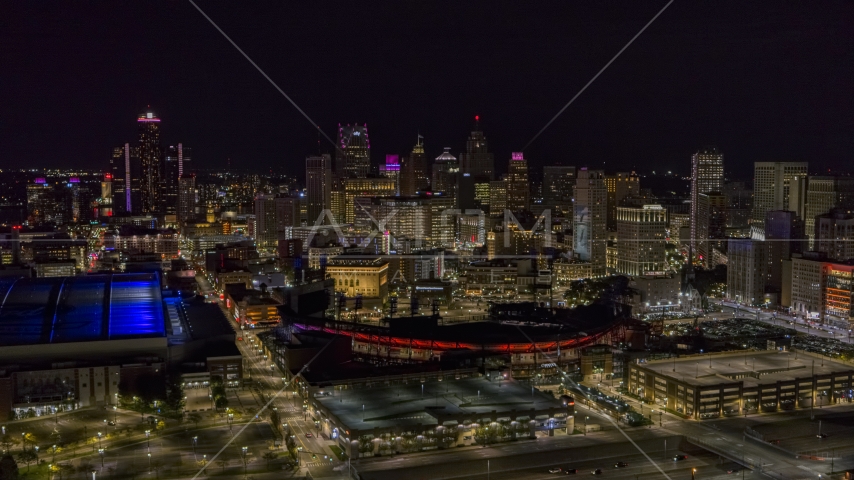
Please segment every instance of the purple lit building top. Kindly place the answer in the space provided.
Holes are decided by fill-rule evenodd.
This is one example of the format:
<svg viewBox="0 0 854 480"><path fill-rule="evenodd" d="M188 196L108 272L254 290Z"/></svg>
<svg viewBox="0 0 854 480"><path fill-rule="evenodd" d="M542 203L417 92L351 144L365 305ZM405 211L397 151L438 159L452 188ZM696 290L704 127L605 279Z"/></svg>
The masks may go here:
<svg viewBox="0 0 854 480"><path fill-rule="evenodd" d="M386 171L400 171L399 155L393 154L387 154L386 157L386 162L385 167Z"/></svg>
<svg viewBox="0 0 854 480"><path fill-rule="evenodd" d="M524 152L512 152L511 156L511 160L516 161L520 161L524 160L523 153Z"/></svg>

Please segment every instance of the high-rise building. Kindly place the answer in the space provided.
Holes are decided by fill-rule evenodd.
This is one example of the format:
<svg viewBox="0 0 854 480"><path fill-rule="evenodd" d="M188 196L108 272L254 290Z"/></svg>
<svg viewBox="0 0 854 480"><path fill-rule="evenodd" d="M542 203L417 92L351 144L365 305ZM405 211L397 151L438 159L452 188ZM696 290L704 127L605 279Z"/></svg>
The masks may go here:
<svg viewBox="0 0 854 480"><path fill-rule="evenodd" d="M660 205L644 205L640 207L617 207L616 217L617 245L617 251L616 273L632 276L649 275L664 275L668 270L665 247L665 239L668 222L667 210Z"/></svg>
<svg viewBox="0 0 854 480"><path fill-rule="evenodd" d="M811 319L815 319L847 329L854 328L854 262L848 261L843 262L833 261L818 252L806 252L802 255L795 254L788 264L790 283L785 285L783 296L788 298L792 313Z"/></svg>
<svg viewBox="0 0 854 480"><path fill-rule="evenodd" d="M488 152L488 144L479 124L479 116L475 116L475 125L466 143L466 151L460 155L460 169L462 173L467 173L476 178L482 177L486 180L493 180L495 176L494 159L493 154Z"/></svg>
<svg viewBox="0 0 854 480"><path fill-rule="evenodd" d="M488 204L489 208L489 214L492 216L503 216L505 211L508 207L508 194L507 181L503 180L494 180L489 182L489 187L488 192L489 196L489 200Z"/></svg>
<svg viewBox="0 0 854 480"><path fill-rule="evenodd" d="M104 176L104 178L101 183L101 195L98 201L99 207L99 217L109 217L113 216L113 180L112 173L107 172Z"/></svg>
<svg viewBox="0 0 854 480"><path fill-rule="evenodd" d="M178 190L176 212L176 219L179 226L183 226L185 222L191 221L195 219L196 198L195 175L191 174L183 174L178 181Z"/></svg>
<svg viewBox="0 0 854 480"><path fill-rule="evenodd" d="M122 146L113 148L110 160L110 172L112 176L113 210L114 214L141 214L141 198L140 193L141 177L140 162L138 154L138 147L133 147L128 142Z"/></svg>
<svg viewBox="0 0 854 480"><path fill-rule="evenodd" d="M324 210L331 209L331 196L333 185L331 158L327 153L322 155L307 157L306 162L306 179L307 221L309 226L315 225L320 219L322 223L328 223L328 216L323 214Z"/></svg>
<svg viewBox="0 0 854 480"><path fill-rule="evenodd" d="M444 151L440 156L435 159L432 170L432 181L431 188L433 192L442 192L446 196L455 199L459 196L457 195L458 185L458 179L460 171L459 164L456 158L450 152L450 147L445 147Z"/></svg>
<svg viewBox="0 0 854 480"><path fill-rule="evenodd" d="M766 285L778 291L782 290L783 280L783 262L791 259L792 254L803 252L805 240L803 220L791 211L776 210L767 212L764 228L765 237L768 251L767 256L768 263Z"/></svg>
<svg viewBox="0 0 854 480"><path fill-rule="evenodd" d="M751 217L752 223L763 224L768 211L775 210L786 210L789 206L790 187L794 179L807 174L808 162L754 162L754 191L753 212Z"/></svg>
<svg viewBox="0 0 854 480"><path fill-rule="evenodd" d="M508 173L505 179L507 191L507 208L513 212L522 211L526 211L530 209L530 203L531 187L528 174L528 164L522 152L512 152L509 164Z"/></svg>
<svg viewBox="0 0 854 480"><path fill-rule="evenodd" d="M691 240L690 244L694 252L698 251L697 242L699 238L698 210L699 206L699 194L713 192L722 192L724 180L724 156L716 147L706 147L692 155L691 203Z"/></svg>
<svg viewBox="0 0 854 480"><path fill-rule="evenodd" d="M357 125L349 125L343 126L339 123L338 130L338 143L336 151L336 174L341 177L350 178L363 178L367 176L370 171L370 143L366 124L361 126Z"/></svg>
<svg viewBox="0 0 854 480"><path fill-rule="evenodd" d="M423 136L418 135L417 142L410 155L401 159L400 168L400 194L404 196L411 196L430 188L430 172L429 163L424 150Z"/></svg>
<svg viewBox="0 0 854 480"><path fill-rule="evenodd" d="M753 234L751 238L729 238L727 253L727 297L737 302L752 305L760 305L765 303L765 288L767 280L767 273L768 261L767 257L768 249L760 230Z"/></svg>
<svg viewBox="0 0 854 480"><path fill-rule="evenodd" d="M608 213L607 228L610 230L616 230L616 216L617 208L626 197L638 195L640 191L639 176L634 172L620 172L615 174L605 176L605 182L608 193Z"/></svg>
<svg viewBox="0 0 854 480"><path fill-rule="evenodd" d="M707 192L698 195L697 221L697 237L695 254L703 263L710 264L713 258L713 248L723 253L726 236L727 214L727 207L728 201L727 197L719 192Z"/></svg>
<svg viewBox="0 0 854 480"><path fill-rule="evenodd" d="M594 276L602 276L606 274L607 210L607 190L604 179L604 172L600 170L589 170L585 167L579 170L574 191L573 224L573 252L580 260L591 263L591 269Z"/></svg>
<svg viewBox="0 0 854 480"><path fill-rule="evenodd" d="M355 197L389 196L394 195L395 189L395 185L393 180L388 178L346 178L341 180L343 191L343 197L344 203L343 207L344 221L349 224L353 223L355 219Z"/></svg>
<svg viewBox="0 0 854 480"><path fill-rule="evenodd" d="M566 210L570 208L572 203L572 193L576 178L576 167L572 166L545 166L543 169L543 178L542 187L543 203L550 208L558 208L561 210Z"/></svg>
<svg viewBox="0 0 854 480"><path fill-rule="evenodd" d="M854 177L824 176L809 176L807 181L806 202L804 219L805 223L805 229L808 239L810 248L814 248L816 217L828 213L835 207L847 212L854 212Z"/></svg>
<svg viewBox="0 0 854 480"><path fill-rule="evenodd" d="M179 187L179 180L184 173L191 173L190 163L191 159L191 149L178 142L178 146L171 146L167 147L164 157L162 168L161 183L161 205L159 211L165 214L176 214L178 201Z"/></svg>
<svg viewBox="0 0 854 480"><path fill-rule="evenodd" d="M808 181L808 175L794 175L790 182L788 204L786 210L794 212L797 216L803 220L805 220L806 214L806 205Z"/></svg>
<svg viewBox="0 0 854 480"><path fill-rule="evenodd" d="M140 199L141 203L140 208L141 213L152 213L157 211L160 206L161 190L161 167L163 152L160 141L160 120L153 112L149 111L138 116L138 154L140 162Z"/></svg>
<svg viewBox="0 0 854 480"><path fill-rule="evenodd" d="M255 200L254 210L256 223L255 228L256 244L262 248L275 248L280 238L289 238L286 231L290 227L298 227L300 218L299 209L299 198L275 195L259 194Z"/></svg>
<svg viewBox="0 0 854 480"><path fill-rule="evenodd" d="M854 214L837 208L825 214L815 217L814 250L826 254L831 260L846 261L854 258Z"/></svg>
<svg viewBox="0 0 854 480"><path fill-rule="evenodd" d="M385 164L381 165L379 170L380 176L392 179L395 183L395 195L400 195L400 162L399 155L391 154L387 154Z"/></svg>

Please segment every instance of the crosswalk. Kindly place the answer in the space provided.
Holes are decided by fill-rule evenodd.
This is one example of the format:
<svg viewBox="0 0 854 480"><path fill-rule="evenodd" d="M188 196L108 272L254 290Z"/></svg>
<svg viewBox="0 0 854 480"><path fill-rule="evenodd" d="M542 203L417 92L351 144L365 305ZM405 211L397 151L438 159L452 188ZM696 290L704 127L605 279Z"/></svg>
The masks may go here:
<svg viewBox="0 0 854 480"><path fill-rule="evenodd" d="M307 467L333 466L333 462L329 461L316 461L314 462L305 462L303 465Z"/></svg>

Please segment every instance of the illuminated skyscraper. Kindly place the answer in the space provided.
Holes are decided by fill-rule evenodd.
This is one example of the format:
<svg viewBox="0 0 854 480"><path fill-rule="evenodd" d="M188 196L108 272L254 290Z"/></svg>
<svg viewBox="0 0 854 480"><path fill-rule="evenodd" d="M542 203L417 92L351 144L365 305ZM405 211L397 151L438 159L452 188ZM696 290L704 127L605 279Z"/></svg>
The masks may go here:
<svg viewBox="0 0 854 480"><path fill-rule="evenodd" d="M507 191L507 208L512 211L526 211L530 209L530 183L528 173L528 164L522 152L512 152L509 164L508 173L506 177Z"/></svg>
<svg viewBox="0 0 854 480"><path fill-rule="evenodd" d="M606 175L605 180L608 193L608 217L607 226L610 231L616 229L616 218L617 208L626 197L639 194L639 176L634 172L621 172L614 175Z"/></svg>
<svg viewBox="0 0 854 480"><path fill-rule="evenodd" d="M718 151L716 147L708 147L695 153L692 157L691 204L691 244L693 251L697 253L698 229L699 194L723 191L724 175L724 161L723 154Z"/></svg>
<svg viewBox="0 0 854 480"><path fill-rule="evenodd" d="M357 125L349 125L343 126L339 123L338 130L338 143L336 151L336 163L335 165L336 175L343 178L362 178L366 177L370 170L370 141L366 124L361 126Z"/></svg>
<svg viewBox="0 0 854 480"><path fill-rule="evenodd" d="M404 196L411 196L430 188L430 172L429 163L424 150L423 140L423 136L418 135L417 142L410 155L405 157L401 160L400 171L400 194Z"/></svg>
<svg viewBox="0 0 854 480"><path fill-rule="evenodd" d="M591 263L591 269L593 276L602 276L606 274L607 208L607 189L605 185L604 172L600 170L589 170L585 167L579 170L574 192L573 241L573 252L580 260Z"/></svg>
<svg viewBox="0 0 854 480"><path fill-rule="evenodd" d="M255 232L256 244L262 248L276 248L280 238L291 238L287 233L287 229L300 225L299 198L275 195L259 194L255 200L254 210L256 223Z"/></svg>
<svg viewBox="0 0 854 480"><path fill-rule="evenodd" d="M385 164L380 165L379 172L381 176L392 179L395 183L395 195L400 195L400 160L398 155L388 154L386 158Z"/></svg>
<svg viewBox="0 0 854 480"><path fill-rule="evenodd" d="M461 172L466 173L476 178L483 177L488 180L492 180L495 178L494 159L493 154L488 152L488 144L483 132L481 131L479 123L479 116L475 116L475 122L474 129L471 133L466 143L466 151L460 155L459 163Z"/></svg>
<svg viewBox="0 0 854 480"><path fill-rule="evenodd" d="M113 148L110 160L110 172L112 176L113 214L137 214L141 212L141 205L140 192L141 178L140 161L138 155L138 148L127 143L122 146Z"/></svg>
<svg viewBox="0 0 854 480"><path fill-rule="evenodd" d="M767 212L774 210L786 210L789 206L789 199L790 187L796 177L800 177L807 174L808 162L754 162L754 191L753 212L751 216L752 222L760 225L764 224Z"/></svg>
<svg viewBox="0 0 854 480"><path fill-rule="evenodd" d="M182 227L185 222L194 220L195 216L196 198L195 179L195 175L189 174L183 174L178 181L178 190L176 212L177 223Z"/></svg>
<svg viewBox="0 0 854 480"><path fill-rule="evenodd" d="M442 192L447 196L456 199L457 195L459 170L459 163L456 158L450 152L450 147L446 147L443 153L435 159L433 166L432 185L431 187L433 192Z"/></svg>
<svg viewBox="0 0 854 480"><path fill-rule="evenodd" d="M180 143L176 146L169 146L166 150L161 174L161 203L160 212L167 214L176 214L178 201L179 189L179 180L184 173L191 173L190 163L191 159L191 149Z"/></svg>
<svg viewBox="0 0 854 480"><path fill-rule="evenodd" d="M542 185L543 203L551 208L558 207L570 208L572 201L572 192L576 178L576 167L572 166L545 166L543 169L543 181Z"/></svg>
<svg viewBox="0 0 854 480"><path fill-rule="evenodd" d="M331 157L327 154L309 157L306 160L306 189L307 211L307 220L309 226L315 225L325 209L331 209L331 194L333 185L333 181L331 167ZM328 217L324 215L323 220L324 223L328 222Z"/></svg>
<svg viewBox="0 0 854 480"><path fill-rule="evenodd" d="M140 161L141 176L140 181L140 212L145 213L152 213L157 211L160 205L161 165L163 153L160 141L160 120L153 112L149 111L138 117L138 154Z"/></svg>
<svg viewBox="0 0 854 480"><path fill-rule="evenodd" d="M805 220L805 231L809 241L809 248L814 249L816 217L828 213L834 208L838 208L848 212L854 211L854 178L850 177L830 176L809 176L807 183L804 222Z"/></svg>
<svg viewBox="0 0 854 480"><path fill-rule="evenodd" d="M617 207L616 217L617 243L618 253L616 265L616 273L634 276L654 274L659 275L668 271L665 248L665 237L668 219L667 210L660 205L644 205L640 207Z"/></svg>

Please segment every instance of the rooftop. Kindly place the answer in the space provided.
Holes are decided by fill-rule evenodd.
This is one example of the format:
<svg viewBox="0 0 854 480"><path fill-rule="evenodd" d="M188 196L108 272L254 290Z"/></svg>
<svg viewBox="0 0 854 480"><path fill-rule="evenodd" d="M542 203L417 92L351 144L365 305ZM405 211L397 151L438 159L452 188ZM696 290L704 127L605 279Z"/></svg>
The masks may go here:
<svg viewBox="0 0 854 480"><path fill-rule="evenodd" d="M720 354L701 355L649 362L640 365L659 374L697 386L709 386L729 382L742 381L745 388L812 377L814 375L826 375L838 372L854 370L854 365L842 363L818 356L796 351L785 352L769 351L744 351Z"/></svg>
<svg viewBox="0 0 854 480"><path fill-rule="evenodd" d="M418 383L329 392L325 395L317 395L315 399L350 428L361 430L397 426L438 424L437 415L471 414L471 421L478 421L478 415L499 412L521 411L534 409L563 408L561 401L554 397L512 380L493 381L485 377L440 382Z"/></svg>
<svg viewBox="0 0 854 480"><path fill-rule="evenodd" d="M159 337L166 337L165 324L159 277L155 274L134 273L130 274L103 274L86 276L5 280L0 283L0 333L0 346L4 346Z"/></svg>

